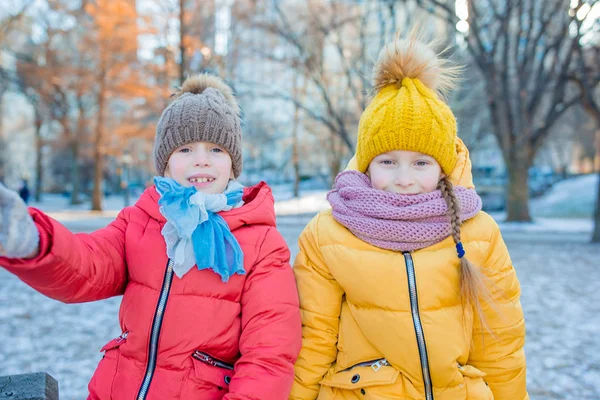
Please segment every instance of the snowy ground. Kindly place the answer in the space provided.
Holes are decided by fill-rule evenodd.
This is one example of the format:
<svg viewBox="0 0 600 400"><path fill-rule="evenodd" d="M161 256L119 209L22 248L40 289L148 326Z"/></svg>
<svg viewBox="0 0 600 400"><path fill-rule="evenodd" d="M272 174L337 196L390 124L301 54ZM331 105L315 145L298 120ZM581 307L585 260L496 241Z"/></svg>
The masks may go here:
<svg viewBox="0 0 600 400"><path fill-rule="evenodd" d="M501 224L510 251L522 284L522 299L527 325L528 389L533 400L574 399L600 400L600 343L597 336L600 331L600 272L598 265L600 246L588 244L591 225L589 220L570 219L562 215L562 219L547 217L532 224ZM103 344L120 333L117 318L120 298L116 298L88 304L67 305L48 299L29 288L12 275L0 268L0 376L21 373L47 371L60 382L61 400L84 399L87 393L86 386L101 355L99 351ZM278 205L278 226L295 255L297 251L296 240L301 230L309 219L314 207L321 207L324 193L314 192L300 201L292 200L286 201L283 194ZM70 210L57 199L45 201L41 206L75 231L91 231L107 224L122 205L122 198L109 199L106 213L97 215L84 211ZM580 182L578 187L569 189L570 193L582 193L590 188L590 182ZM551 203L551 196L563 195L559 192L542 200ZM556 209L564 209L560 202L556 202ZM566 198L584 198L585 194Z"/></svg>
<svg viewBox="0 0 600 400"><path fill-rule="evenodd" d="M566 218L589 218L593 215L594 207L596 203L596 196L598 184L598 174L592 174L588 175L584 175L562 181L555 184L544 196L532 200L531 204L531 208L536 216L543 217Z"/></svg>

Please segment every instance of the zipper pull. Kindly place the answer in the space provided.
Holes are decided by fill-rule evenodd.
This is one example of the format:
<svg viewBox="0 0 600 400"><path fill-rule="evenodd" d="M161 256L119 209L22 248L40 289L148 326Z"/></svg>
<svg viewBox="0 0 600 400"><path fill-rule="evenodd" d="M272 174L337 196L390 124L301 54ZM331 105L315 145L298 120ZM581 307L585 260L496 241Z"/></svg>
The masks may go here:
<svg viewBox="0 0 600 400"><path fill-rule="evenodd" d="M117 344L118 343L122 343L121 342L127 339L129 333L128 331L123 333L116 339Z"/></svg>
<svg viewBox="0 0 600 400"><path fill-rule="evenodd" d="M226 363L213 357L206 353L201 352L197 350L191 356L195 358L208 365L221 368L230 370L234 370L234 366Z"/></svg>
<svg viewBox="0 0 600 400"><path fill-rule="evenodd" d="M383 365L381 361L382 360L378 360L378 361L372 364L371 367L375 372L379 372L378 371Z"/></svg>
<svg viewBox="0 0 600 400"><path fill-rule="evenodd" d="M386 358L379 360L372 364L371 367L375 372L379 371L380 368L384 366L388 366L390 365Z"/></svg>
<svg viewBox="0 0 600 400"><path fill-rule="evenodd" d="M209 365L214 366L214 362L212 358L213 357L207 356L209 355L198 351L194 351L196 352L192 356L203 362Z"/></svg>

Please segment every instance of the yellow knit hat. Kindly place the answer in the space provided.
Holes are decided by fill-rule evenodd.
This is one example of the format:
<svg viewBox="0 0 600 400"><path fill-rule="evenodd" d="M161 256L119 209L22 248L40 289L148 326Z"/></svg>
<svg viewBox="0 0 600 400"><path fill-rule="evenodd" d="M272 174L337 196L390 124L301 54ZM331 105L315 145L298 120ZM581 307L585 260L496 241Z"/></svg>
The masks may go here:
<svg viewBox="0 0 600 400"><path fill-rule="evenodd" d="M440 58L432 48L433 44L419 41L414 32L409 39L396 39L381 50L374 71L374 90L376 94L371 103L362 114L359 124L356 156L359 171L365 172L373 158L380 154L395 150L404 150L424 153L434 158L440 165L444 173L449 175L454 167L457 159L456 148L457 127L455 118L449 107L439 96L455 86L460 68L451 65L448 61Z"/></svg>

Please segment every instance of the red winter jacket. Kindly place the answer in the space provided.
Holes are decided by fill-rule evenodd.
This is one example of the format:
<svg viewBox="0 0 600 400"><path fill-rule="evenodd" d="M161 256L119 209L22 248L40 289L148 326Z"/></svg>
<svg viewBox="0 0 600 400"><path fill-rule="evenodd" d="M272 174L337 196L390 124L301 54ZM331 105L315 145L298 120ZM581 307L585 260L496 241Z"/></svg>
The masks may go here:
<svg viewBox="0 0 600 400"><path fill-rule="evenodd" d="M154 187L145 191L135 206L125 208L109 226L90 234L72 234L65 227L38 210L29 209L40 233L40 255L33 260L0 259L0 264L41 293L64 302L86 302L123 294L119 315L122 335L104 346L105 354L89 384L89 399L205 400L210 399L287 399L294 377L293 366L301 346L301 326L296 285L289 261L289 250L275 227L274 201L269 187L264 182L244 190L244 206L221 214L243 249L246 275L233 275L227 284L213 271L192 269L179 280L168 266L165 242L160 232L165 222L157 203L159 196Z"/></svg>

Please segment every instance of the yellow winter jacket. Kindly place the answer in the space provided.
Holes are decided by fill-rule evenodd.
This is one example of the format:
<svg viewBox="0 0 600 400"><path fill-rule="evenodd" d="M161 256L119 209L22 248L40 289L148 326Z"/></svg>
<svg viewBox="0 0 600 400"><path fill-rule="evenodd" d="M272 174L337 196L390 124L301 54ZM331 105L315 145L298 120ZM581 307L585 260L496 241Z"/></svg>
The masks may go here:
<svg viewBox="0 0 600 400"><path fill-rule="evenodd" d="M299 292L303 326L303 346L295 367L295 380L290 399L305 400L355 399L516 400L528 399L526 388L526 367L524 351L525 326L520 300L520 286L508 252L497 225L491 217L481 212L463 224L461 237L469 260L481 267L489 290L494 298L494 306L482 303L487 322L494 334L487 331L471 312L463 318L459 287L460 271L455 246L451 238L430 247L405 254L375 247L357 238L347 229L335 221L329 209L317 215L302 232L299 241L300 252L295 261L294 268ZM472 188L471 168L466 147L458 142L459 162L450 178L456 184Z"/></svg>

